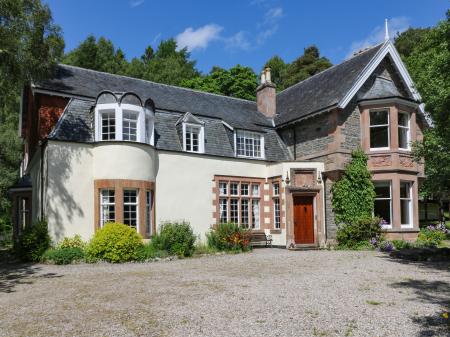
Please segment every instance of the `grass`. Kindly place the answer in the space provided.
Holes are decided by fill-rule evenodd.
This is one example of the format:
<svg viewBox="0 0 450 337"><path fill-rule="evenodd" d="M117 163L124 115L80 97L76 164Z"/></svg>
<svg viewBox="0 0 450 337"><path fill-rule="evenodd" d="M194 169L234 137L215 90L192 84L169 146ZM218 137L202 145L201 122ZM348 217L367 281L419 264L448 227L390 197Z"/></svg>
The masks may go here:
<svg viewBox="0 0 450 337"><path fill-rule="evenodd" d="M381 304L383 303L378 301L372 300L367 300L366 302L367 304L376 306Z"/></svg>

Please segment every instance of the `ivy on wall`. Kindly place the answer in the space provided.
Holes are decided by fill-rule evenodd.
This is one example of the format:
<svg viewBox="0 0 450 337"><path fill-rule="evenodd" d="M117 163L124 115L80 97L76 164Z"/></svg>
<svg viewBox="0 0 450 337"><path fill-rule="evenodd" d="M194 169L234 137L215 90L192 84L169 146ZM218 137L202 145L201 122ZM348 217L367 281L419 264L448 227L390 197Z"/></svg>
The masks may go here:
<svg viewBox="0 0 450 337"><path fill-rule="evenodd" d="M368 157L361 148L352 152L352 159L346 167L343 175L332 187L332 205L335 215L335 219L337 224L343 223L352 224L362 218L372 217L375 198L374 186L371 179L371 174L368 169L367 165Z"/></svg>

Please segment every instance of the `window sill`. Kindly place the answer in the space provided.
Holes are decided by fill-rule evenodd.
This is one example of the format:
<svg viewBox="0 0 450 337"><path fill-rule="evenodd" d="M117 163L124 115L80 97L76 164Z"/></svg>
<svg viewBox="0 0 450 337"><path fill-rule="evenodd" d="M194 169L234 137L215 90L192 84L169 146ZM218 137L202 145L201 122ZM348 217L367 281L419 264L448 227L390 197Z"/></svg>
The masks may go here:
<svg viewBox="0 0 450 337"><path fill-rule="evenodd" d="M266 158L262 157L247 156L243 155L236 155L237 158L252 159L258 159L263 160Z"/></svg>

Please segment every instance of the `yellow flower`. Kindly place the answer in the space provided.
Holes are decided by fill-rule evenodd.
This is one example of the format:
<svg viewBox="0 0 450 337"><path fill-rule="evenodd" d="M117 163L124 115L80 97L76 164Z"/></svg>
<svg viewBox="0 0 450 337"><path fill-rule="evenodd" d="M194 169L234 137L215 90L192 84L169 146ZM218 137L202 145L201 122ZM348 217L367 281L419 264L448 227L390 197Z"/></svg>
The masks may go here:
<svg viewBox="0 0 450 337"><path fill-rule="evenodd" d="M448 319L449 317L449 313L448 312L444 312L442 315L443 318Z"/></svg>

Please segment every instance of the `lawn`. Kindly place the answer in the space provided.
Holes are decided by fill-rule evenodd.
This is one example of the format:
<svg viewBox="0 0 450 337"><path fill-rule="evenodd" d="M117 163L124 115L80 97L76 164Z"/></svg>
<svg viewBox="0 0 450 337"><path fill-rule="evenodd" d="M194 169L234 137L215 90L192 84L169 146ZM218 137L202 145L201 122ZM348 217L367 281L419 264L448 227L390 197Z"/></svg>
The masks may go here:
<svg viewBox="0 0 450 337"><path fill-rule="evenodd" d="M375 252L325 251L290 251L278 249L257 249L250 253L202 257L182 260L147 263L76 265L61 266L0 264L0 336L273 336L443 336L450 333L448 322L443 316L450 302L450 263L418 263L396 260L384 254Z"/></svg>

